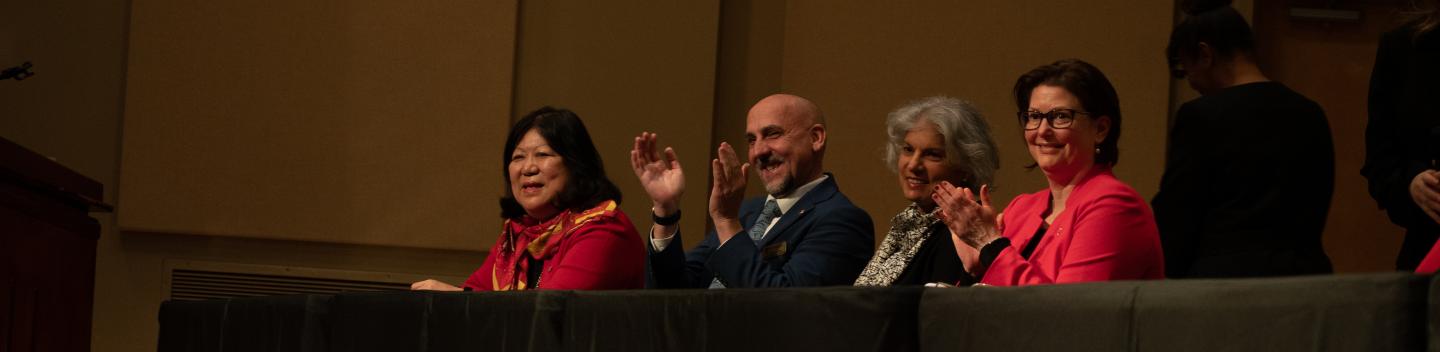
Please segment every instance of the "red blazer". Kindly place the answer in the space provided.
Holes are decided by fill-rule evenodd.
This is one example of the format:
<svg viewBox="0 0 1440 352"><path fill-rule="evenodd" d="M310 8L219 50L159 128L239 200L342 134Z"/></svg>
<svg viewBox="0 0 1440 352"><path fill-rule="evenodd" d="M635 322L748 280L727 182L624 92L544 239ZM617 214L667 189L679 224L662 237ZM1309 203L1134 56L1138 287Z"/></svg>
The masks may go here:
<svg viewBox="0 0 1440 352"><path fill-rule="evenodd" d="M1066 202L1066 207L1049 227L1028 261L1020 254L1043 223L1042 213L1048 206L1050 193L1048 189L1035 193L1018 196L1004 209L1001 233L1011 241L1011 246L1000 253L984 274L981 283L998 286L1008 286L1119 280L1164 279L1164 260L1154 216L1143 198L1129 186L1116 179L1108 168L1101 168L1084 177L1075 187Z"/></svg>
<svg viewBox="0 0 1440 352"><path fill-rule="evenodd" d="M541 289L570 290L640 289L644 287L646 253L639 235L634 226L624 213L616 209L613 215L595 219L582 225L560 241L558 251L545 262L540 278ZM469 278L463 286L476 291L492 291L492 275L495 255L504 241L502 237L493 247L480 267Z"/></svg>
<svg viewBox="0 0 1440 352"><path fill-rule="evenodd" d="M1440 270L1440 242L1437 242L1423 259L1417 268L1416 273L1423 274L1432 274Z"/></svg>

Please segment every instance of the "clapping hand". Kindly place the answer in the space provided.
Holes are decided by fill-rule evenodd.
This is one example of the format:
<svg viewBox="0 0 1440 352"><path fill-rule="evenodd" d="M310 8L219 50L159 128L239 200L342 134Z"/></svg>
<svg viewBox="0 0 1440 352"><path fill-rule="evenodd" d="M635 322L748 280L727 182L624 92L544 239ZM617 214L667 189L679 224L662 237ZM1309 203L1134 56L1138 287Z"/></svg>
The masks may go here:
<svg viewBox="0 0 1440 352"><path fill-rule="evenodd" d="M997 215L991 204L988 185L982 185L980 192L980 202L976 201L973 192L967 188L957 188L948 182L942 182L936 189L932 196L940 210L939 216L949 229L956 243L964 243L977 250L1000 236L997 223Z"/></svg>
<svg viewBox="0 0 1440 352"><path fill-rule="evenodd" d="M644 189L652 201L653 205L652 211L659 216L668 216L679 210L679 199L684 192L684 174L675 152L673 148L665 147L663 157L657 150L657 133L644 132L636 137L630 155L631 166Z"/></svg>
<svg viewBox="0 0 1440 352"><path fill-rule="evenodd" d="M1421 210L1435 222L1440 224L1440 171L1432 170L1426 170L1421 172L1413 178L1409 188L1409 192L1413 200Z"/></svg>
<svg viewBox="0 0 1440 352"><path fill-rule="evenodd" d="M712 161L712 174L714 181L711 192L709 202L710 215L715 225L718 238L722 244L738 233L743 230L738 215L740 206L743 201L749 167L748 163L741 163L734 150L728 143L722 142L717 151L718 158Z"/></svg>

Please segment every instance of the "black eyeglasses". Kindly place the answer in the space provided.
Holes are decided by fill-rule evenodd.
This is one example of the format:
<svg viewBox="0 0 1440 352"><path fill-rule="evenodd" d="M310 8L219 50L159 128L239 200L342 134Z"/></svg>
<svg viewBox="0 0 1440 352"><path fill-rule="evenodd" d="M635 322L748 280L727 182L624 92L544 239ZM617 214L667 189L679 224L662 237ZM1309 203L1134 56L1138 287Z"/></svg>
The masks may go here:
<svg viewBox="0 0 1440 352"><path fill-rule="evenodd" d="M1039 128L1042 122L1048 120L1051 128L1058 129L1065 129L1070 127L1074 120L1075 115L1088 115L1088 112L1071 109L1057 109L1046 113L1039 112L1034 110L1017 112L1017 114L1025 130L1034 130Z"/></svg>

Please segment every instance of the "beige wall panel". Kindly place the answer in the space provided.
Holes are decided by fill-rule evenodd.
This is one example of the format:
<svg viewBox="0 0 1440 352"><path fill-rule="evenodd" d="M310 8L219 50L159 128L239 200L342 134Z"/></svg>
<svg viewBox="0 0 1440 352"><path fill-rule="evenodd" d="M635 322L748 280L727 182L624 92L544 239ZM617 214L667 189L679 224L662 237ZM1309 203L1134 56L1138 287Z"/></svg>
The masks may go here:
<svg viewBox="0 0 1440 352"><path fill-rule="evenodd" d="M482 249L491 244L475 236L493 230L500 169L489 160L500 147L510 108L516 4L513 0L477 1L338 2L137 0L133 3L121 176L120 228L128 230L454 249Z"/></svg>
<svg viewBox="0 0 1440 352"><path fill-rule="evenodd" d="M826 111L831 127L827 168L837 175L843 191L874 217L879 242L888 226L888 219L908 202L900 197L896 176L883 165L884 121L886 113L911 100L941 94L970 100L980 107L990 123L1001 153L1001 169L997 176L996 201L1005 204L1017 194L1033 192L1046 186L1042 173L1023 168L1032 161L1022 141L1010 92L1017 77L1030 69L1063 58L1080 58L1098 66L1119 90L1124 121L1118 176L1148 198L1155 194L1162 169L1169 87L1163 51L1172 21L1171 3L1104 0L1079 2L965 2L931 1L880 4L815 1L789 1L786 23L783 89L815 100Z"/></svg>
<svg viewBox="0 0 1440 352"><path fill-rule="evenodd" d="M785 1L739 0L722 2L722 16L716 98L716 115L712 137L716 142L727 141L737 144L737 152L744 153L746 120L748 112L752 105L767 96L781 91L781 84L785 31ZM763 196L765 193L760 178L750 175L746 193L750 196Z"/></svg>
<svg viewBox="0 0 1440 352"><path fill-rule="evenodd" d="M675 147L686 173L687 189L681 204L684 214L681 224L687 246L698 242L705 230L711 130L714 102L719 1L674 2L618 1L597 2L575 1L544 1L523 3L515 94L515 116L521 116L545 104L572 109L584 120L604 160L607 174L623 191L622 207L642 233L650 229L650 203L629 165L629 153L635 136L644 131L657 132L663 144Z"/></svg>
<svg viewBox="0 0 1440 352"><path fill-rule="evenodd" d="M105 200L113 204L121 90L124 83L125 35L125 3L93 0L68 0L64 1L7 1L0 4L10 16L0 22L0 70L31 61L36 75L21 81L10 79L0 81L0 136L54 159L63 165L105 185Z"/></svg>

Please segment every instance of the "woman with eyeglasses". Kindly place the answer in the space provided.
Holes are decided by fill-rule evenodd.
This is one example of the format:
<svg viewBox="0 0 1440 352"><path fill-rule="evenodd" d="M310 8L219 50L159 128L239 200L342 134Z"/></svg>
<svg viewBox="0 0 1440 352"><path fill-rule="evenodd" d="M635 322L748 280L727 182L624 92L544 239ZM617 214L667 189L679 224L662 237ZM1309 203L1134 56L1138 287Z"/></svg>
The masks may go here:
<svg viewBox="0 0 1440 352"><path fill-rule="evenodd" d="M999 217L990 201L988 186L981 186L978 191L942 183L933 195L967 270L983 285L1005 286L1122 280L1163 279L1165 265L1153 216L1141 195L1113 175L1111 169L1118 161L1118 143L1122 127L1117 93L1106 77L1095 67L1081 60L1069 59L1038 67L1019 77L1013 91L1024 139L1036 167L1042 170L1050 187L1014 198Z"/></svg>
<svg viewBox="0 0 1440 352"><path fill-rule="evenodd" d="M1327 119L1321 106L1281 84L1267 78L1257 64L1255 43L1246 19L1225 0L1197 0L1184 10L1186 15L1172 30L1167 52L1175 78L1184 79L1203 96L1180 106L1170 127L1164 175L1152 204L1161 236L1168 278L1215 278L1331 274L1332 268L1321 241L1334 187L1334 148Z"/></svg>

